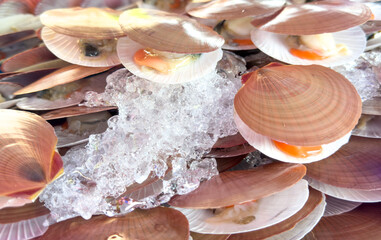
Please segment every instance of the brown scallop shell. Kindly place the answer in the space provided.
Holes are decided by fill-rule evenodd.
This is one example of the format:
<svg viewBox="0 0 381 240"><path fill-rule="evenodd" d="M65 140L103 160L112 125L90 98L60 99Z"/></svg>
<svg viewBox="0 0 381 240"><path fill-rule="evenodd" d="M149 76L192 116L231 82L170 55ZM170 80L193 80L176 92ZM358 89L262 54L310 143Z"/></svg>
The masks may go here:
<svg viewBox="0 0 381 240"><path fill-rule="evenodd" d="M321 182L329 184L337 187L361 190L381 190L381 176L380 172L381 166L381 155L380 153L381 139L377 139L352 136L348 144L344 145L341 149L334 154L323 161L307 164L307 172L308 176Z"/></svg>
<svg viewBox="0 0 381 240"><path fill-rule="evenodd" d="M71 107L58 109L43 114L40 116L46 120L51 120L69 117L78 116L93 113L115 109L118 108L114 106L104 107L95 107L77 106L73 106Z"/></svg>
<svg viewBox="0 0 381 240"><path fill-rule="evenodd" d="M0 189L0 195L12 196L16 197L18 196L27 198L36 197L36 193L41 190L56 177L62 173L62 168L63 164L60 156L55 151L55 146L57 142L53 127L38 115L27 112L14 110L6 110L0 110L0 133L1 131L0 145L2 152L0 159L0 179L2 183Z"/></svg>
<svg viewBox="0 0 381 240"><path fill-rule="evenodd" d="M152 9L137 9L127 10L120 15L119 22L124 32L127 34L129 38L140 44L157 50L178 53L200 53L213 51L221 47L224 43L224 39L210 28L199 23L196 20L180 15Z"/></svg>
<svg viewBox="0 0 381 240"><path fill-rule="evenodd" d="M215 19L224 20L240 18L248 16L255 18L262 18L270 16L279 11L285 6L286 2L285 0L274 0L270 1L266 0L243 0L239 1L233 0L216 0L191 9L188 12L189 15L200 18L211 19Z"/></svg>
<svg viewBox="0 0 381 240"><path fill-rule="evenodd" d="M303 239L307 240L326 239L347 239L354 240L377 239L381 239L381 202L376 204L363 204L359 207L349 212L334 216L324 217L321 220L312 231L308 234Z"/></svg>
<svg viewBox="0 0 381 240"><path fill-rule="evenodd" d="M307 201L303 208L295 214L289 218L281 222L271 226L258 230L246 233L234 234L229 237L229 240L255 240L266 239L281 233L288 231L296 226L296 224L304 219L316 209L323 200L324 202L324 195L320 192L309 187L309 196Z"/></svg>
<svg viewBox="0 0 381 240"><path fill-rule="evenodd" d="M290 164L277 162L261 166L257 168L248 170L223 172L207 181L201 183L199 187L196 190L184 195L178 195L171 199L169 204L176 207L186 208L203 209L218 208L237 204L266 197L286 189L290 187L300 180L305 174L305 167L300 164Z"/></svg>
<svg viewBox="0 0 381 240"><path fill-rule="evenodd" d="M325 217L330 216L337 215L354 210L356 208L361 205L361 202L356 202L348 201L341 199L336 198L328 195L326 195L326 201L327 203L324 214Z"/></svg>
<svg viewBox="0 0 381 240"><path fill-rule="evenodd" d="M75 7L77 8L57 9L50 10L41 14L40 18L42 23L54 31L61 34L84 39L109 39L121 37L125 35L118 24L118 19L120 12L112 9L89 8L85 8Z"/></svg>
<svg viewBox="0 0 381 240"><path fill-rule="evenodd" d="M29 38L36 35L34 30L25 30L23 31L19 31L17 32L0 35L0 47L2 47L12 44L21 40L22 39Z"/></svg>
<svg viewBox="0 0 381 240"><path fill-rule="evenodd" d="M257 21L255 20L251 23L256 27L262 30L281 34L298 35L306 35L337 32L340 31L363 24L371 18L371 10L365 5L361 3L357 3L346 1L318 1L310 3L290 5L285 8L280 14L269 22L263 21Z"/></svg>
<svg viewBox="0 0 381 240"><path fill-rule="evenodd" d="M237 146L248 142L242 137L243 136L239 133L235 133L237 134L227 136L222 138L219 138L213 146L212 148L227 148Z"/></svg>
<svg viewBox="0 0 381 240"><path fill-rule="evenodd" d="M144 210L137 209L127 215L120 217L109 217L102 215L94 216L89 220L85 220L80 217L67 220L50 226L47 232L39 239L42 240L57 240L55 239L66 240L79 239L83 240L106 239L128 239L151 240L188 240L189 236L189 225L185 216L179 211L169 208L159 207L154 209Z"/></svg>
<svg viewBox="0 0 381 240"><path fill-rule="evenodd" d="M292 145L303 146L315 146L330 143L346 135L355 127L361 114L361 100L354 86L342 75L328 68L318 65L300 66L296 65L282 66L269 65L251 73L245 84L237 93L234 100L235 110L244 123L257 133Z"/></svg>
<svg viewBox="0 0 381 240"><path fill-rule="evenodd" d="M230 235L222 234L214 234L216 235L210 234L203 234L194 232L190 232L190 234L193 240L226 240L228 239Z"/></svg>

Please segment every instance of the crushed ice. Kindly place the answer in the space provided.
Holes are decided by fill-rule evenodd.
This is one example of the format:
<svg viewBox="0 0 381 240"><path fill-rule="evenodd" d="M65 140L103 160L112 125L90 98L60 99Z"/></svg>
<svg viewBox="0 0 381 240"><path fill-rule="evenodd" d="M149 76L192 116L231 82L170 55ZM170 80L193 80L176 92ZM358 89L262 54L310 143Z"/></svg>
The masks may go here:
<svg viewBox="0 0 381 240"><path fill-rule="evenodd" d="M140 183L154 176L161 178L158 190L152 195L139 200L141 207L153 207L166 202L176 193L184 194L198 187L201 180L209 178L217 173L215 159L204 159L203 155L208 152L217 139L237 132L233 119L233 102L234 96L241 84L239 78L234 78L234 73L225 67L224 74L219 75L215 72L193 82L180 85L165 85L151 82L135 76L124 69L119 70L108 76L106 89L103 94L89 93L87 97L87 105L95 106L104 104L118 106L119 115L111 117L108 122L109 127L104 133L91 135L86 147L74 147L63 157L65 174L47 187L40 198L51 211L54 218L58 220L62 220L79 215L87 219L96 213L101 213L111 216L121 212L130 210L128 206L114 206L117 199L126 191L126 187L136 183ZM232 64L237 69L243 71L244 64ZM225 61L230 61L225 57Z"/></svg>

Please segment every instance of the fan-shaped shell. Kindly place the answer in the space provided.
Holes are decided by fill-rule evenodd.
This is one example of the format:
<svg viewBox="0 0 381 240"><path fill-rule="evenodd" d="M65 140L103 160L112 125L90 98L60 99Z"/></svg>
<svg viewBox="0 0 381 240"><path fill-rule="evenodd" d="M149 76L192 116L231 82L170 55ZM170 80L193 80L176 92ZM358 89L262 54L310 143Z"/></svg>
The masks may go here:
<svg viewBox="0 0 381 240"><path fill-rule="evenodd" d="M129 38L142 45L148 47L158 50L163 51L179 53L201 53L213 51L221 47L224 43L224 39L211 29L190 18L181 15L150 9L133 9L123 12L120 16L119 21L123 30L128 36Z"/></svg>
<svg viewBox="0 0 381 240"><path fill-rule="evenodd" d="M264 0L216 0L193 8L188 11L189 15L200 18L215 19L223 20L224 19L232 19L250 16L254 18L263 18L272 15L283 8L286 2L285 0L274 0L270 1Z"/></svg>
<svg viewBox="0 0 381 240"><path fill-rule="evenodd" d="M105 111L113 109L114 109L118 108L113 106L106 107L108 106L102 107L94 107L78 106L75 106L71 107L54 110L43 114L40 116L46 120L50 120L63 118L77 116L82 115L99 112Z"/></svg>
<svg viewBox="0 0 381 240"><path fill-rule="evenodd" d="M1 35L0 36L0 46L3 47L9 44L15 43L21 39L28 37L31 37L35 35L35 31L33 30L23 30L25 31L20 31L12 33Z"/></svg>
<svg viewBox="0 0 381 240"><path fill-rule="evenodd" d="M282 237L282 235L289 235L291 231L300 230L304 230L306 234L311 228L306 228L305 224L302 226L298 226L304 221L310 222L311 220L316 224L317 222L322 216L324 209L325 203L324 198L324 194L311 188L310 187L308 199L306 203L300 211L293 215L289 218L277 224L258 230L245 233L231 235L230 240L248 240L271 239L273 240L278 239L285 239L289 240L295 238L287 237Z"/></svg>
<svg viewBox="0 0 381 240"><path fill-rule="evenodd" d="M317 225L304 239L308 240L323 239L349 239L353 240L376 239L381 239L381 228L379 227L381 224L381 203L376 204L363 204L359 207L352 211L338 215L334 216L327 217L323 217Z"/></svg>
<svg viewBox="0 0 381 240"><path fill-rule="evenodd" d="M289 188L301 179L305 173L305 166L298 164L293 164L279 163L279 162L262 166L254 169L239 171L224 172L201 184L196 190L185 195L179 195L172 198L169 204L176 207L203 209L218 208L237 204L253 200L262 198L283 190ZM266 182L266 184L257 184L260 182ZM255 189L251 186L256 185Z"/></svg>
<svg viewBox="0 0 381 240"><path fill-rule="evenodd" d="M195 232L213 234L229 234L252 231L268 227L278 223L290 217L300 211L307 201L309 192L307 183L305 180L301 180L290 188L258 200L254 205L255 210L250 210L248 209L254 218L251 222L245 223L236 223L232 220L227 219L214 222L211 218L215 216L212 209L184 209L176 208L179 210L187 217L190 225L190 230Z"/></svg>
<svg viewBox="0 0 381 240"><path fill-rule="evenodd" d="M42 38L48 49L55 55L59 58L68 62L79 65L93 67L101 67L114 66L120 64L120 61L117 55L116 50L116 40L111 39L115 41L114 45L110 45L109 50L111 51L100 51L98 56L85 56L83 52L82 52L78 43L80 39L78 38L60 34L44 26L41 33Z"/></svg>
<svg viewBox="0 0 381 240"><path fill-rule="evenodd" d="M337 215L351 211L361 205L361 203L359 202L345 201L347 200L340 199L327 195L326 194L326 199L327 205L325 209L324 216L330 216Z"/></svg>
<svg viewBox="0 0 381 240"><path fill-rule="evenodd" d="M40 239L45 240L61 239L64 240L81 239L85 240L102 239L121 239L158 240L166 239L167 240L188 240L189 236L189 227L188 222L184 215L178 211L170 208L159 207L154 209L144 210L137 209L130 213L124 216L111 218L103 215L94 216L89 220L85 220L79 217L67 220L50 226L48 230Z"/></svg>
<svg viewBox="0 0 381 240"><path fill-rule="evenodd" d="M112 9L86 8L75 7L77 8L55 9L47 11L41 14L40 18L42 23L54 31L61 34L78 38L103 39L108 39L117 38L125 35L118 24L118 19L120 12Z"/></svg>
<svg viewBox="0 0 381 240"><path fill-rule="evenodd" d="M63 170L62 168L63 164L61 158L54 150L57 140L52 126L36 114L21 111L11 110L0 110L0 130L1 134L0 143L1 150L0 167L0 177L1 183L0 194L10 196L20 196L33 199L37 197L36 194L57 177L62 174Z"/></svg>
<svg viewBox="0 0 381 240"><path fill-rule="evenodd" d="M262 51L268 55L280 61L291 64L297 64L304 65L317 64L329 67L341 65L351 62L358 58L364 51L367 43L365 34L360 27L356 27L337 32L331 34L336 44L343 44L348 48L347 54L336 54L321 60L315 60L303 59L293 55L289 52L291 47L287 44L287 37L290 35L278 34L264 31L256 29L251 32L251 38L254 44Z"/></svg>
<svg viewBox="0 0 381 240"><path fill-rule="evenodd" d="M293 65L291 66L275 66L265 67L252 72L245 84L237 93L234 100L234 105L236 112L242 121L254 131L260 134L285 143L298 146L317 146L335 141L349 133L355 126L361 114L361 100L352 84L342 75L330 69L317 65L303 66Z"/></svg>
<svg viewBox="0 0 381 240"><path fill-rule="evenodd" d="M282 12L269 22L257 21L253 20L252 24L262 30L281 34L298 35L307 35L336 32L340 31L363 24L371 18L371 10L365 5L361 3L355 3L347 1L318 1L316 2L301 4L288 5Z"/></svg>

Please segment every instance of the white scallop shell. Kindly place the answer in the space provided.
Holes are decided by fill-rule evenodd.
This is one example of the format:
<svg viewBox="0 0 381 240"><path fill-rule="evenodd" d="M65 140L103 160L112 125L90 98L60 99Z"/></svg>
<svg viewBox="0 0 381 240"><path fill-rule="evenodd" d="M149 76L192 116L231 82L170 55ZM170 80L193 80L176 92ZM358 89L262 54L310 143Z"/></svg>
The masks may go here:
<svg viewBox="0 0 381 240"><path fill-rule="evenodd" d="M324 216L329 216L338 215L347 212L351 211L361 205L361 202L356 202L348 201L341 199L340 199L327 195L326 199L327 205L325 209Z"/></svg>
<svg viewBox="0 0 381 240"><path fill-rule="evenodd" d="M238 129L241 135L245 138L248 143L261 152L269 157L285 162L294 163L309 163L321 160L328 157L334 153L342 146L348 142L351 135L351 131L343 137L333 142L326 144L322 144L322 151L320 154L312 156L305 158L297 158L289 155L278 149L273 142L271 138L257 133L249 128L241 119L235 111L234 115L234 119Z"/></svg>
<svg viewBox="0 0 381 240"><path fill-rule="evenodd" d="M214 216L212 209L193 209L175 208L182 212L187 218L189 222L191 231L200 233L221 234L226 234L247 232L265 228L280 222L290 217L299 211L303 207L307 200L309 194L307 182L303 180L301 180L293 186L285 190L262 199L258 200L258 205L257 212L255 215L255 220L247 224L238 224L231 222L225 222L211 223L206 220Z"/></svg>
<svg viewBox="0 0 381 240"><path fill-rule="evenodd" d="M49 214L30 219L12 223L4 224L0 224L0 239L3 240L19 240L32 239L36 237L40 236L44 234L48 228L49 227L44 225L44 224L47 220Z"/></svg>
<svg viewBox="0 0 381 240"><path fill-rule="evenodd" d="M378 190L370 191L353 189L338 187L324 183L321 182L315 179L305 176L304 179L308 180L310 186L326 194L337 198L355 202L380 202L381 200L381 190Z"/></svg>
<svg viewBox="0 0 381 240"><path fill-rule="evenodd" d="M360 27L355 27L343 31L332 33L334 39L337 44L344 44L348 47L349 53L348 55L336 55L323 60L312 60L302 59L292 55L289 51L290 47L286 43L286 39L288 35L272 33L256 29L251 32L251 38L253 42L261 51L274 58L286 63L297 65L304 65L317 64L330 67L341 65L356 59L364 52L366 44L366 35Z"/></svg>
<svg viewBox="0 0 381 240"><path fill-rule="evenodd" d="M138 65L134 62L133 58L137 50L145 48L145 47L136 42L133 41L127 37L123 37L118 40L117 49L118 55L122 63L130 72L139 77L155 82L171 84L175 84L187 82L200 78L211 72L215 70L217 63L222 57L223 53L221 49L206 53L202 53L199 58L186 66L180 68L173 72L169 74L160 74L153 70L151 71L142 71Z"/></svg>

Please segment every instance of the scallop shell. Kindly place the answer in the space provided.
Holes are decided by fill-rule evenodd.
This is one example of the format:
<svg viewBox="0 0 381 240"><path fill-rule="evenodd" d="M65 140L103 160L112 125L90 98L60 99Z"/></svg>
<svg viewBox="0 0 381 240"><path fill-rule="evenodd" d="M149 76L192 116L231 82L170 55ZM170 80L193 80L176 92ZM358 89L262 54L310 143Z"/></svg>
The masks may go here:
<svg viewBox="0 0 381 240"><path fill-rule="evenodd" d="M109 52L105 53L101 53L101 55L94 57L88 57L84 56L80 49L78 45L78 38L65 35L57 33L50 29L45 26L42 31L42 37L48 49L59 58L71 63L74 64L91 67L103 67L114 66L120 64L120 61L117 55L116 51Z"/></svg>
<svg viewBox="0 0 381 240"><path fill-rule="evenodd" d="M99 112L115 109L118 108L114 106L96 107L76 106L72 106L72 107L58 109L43 114L40 116L46 120L51 120L69 117L77 116L82 115Z"/></svg>
<svg viewBox="0 0 381 240"><path fill-rule="evenodd" d="M264 154L270 157L284 162L293 163L309 163L319 161L328 157L333 154L337 151L344 145L348 142L352 132L347 133L346 135L339 139L333 142L321 145L322 149L321 153L304 158L299 158L289 155L277 148L271 138L257 133L249 128L239 117L237 114L234 114L234 119L237 127L249 144Z"/></svg>
<svg viewBox="0 0 381 240"><path fill-rule="evenodd" d="M381 138L381 116L362 115L360 119L358 124L352 132L352 135L361 137L376 138Z"/></svg>
<svg viewBox="0 0 381 240"><path fill-rule="evenodd" d="M222 138L219 138L213 146L212 148L227 148L236 146L241 145L248 142L242 137L243 136L239 133L235 133L237 134L227 136Z"/></svg>
<svg viewBox="0 0 381 240"><path fill-rule="evenodd" d="M37 202L35 203L31 203L21 207L7 208L0 210L0 239L5 240L17 240L32 239L41 235L49 228L43 224L47 221L49 214L50 216L50 211L46 208L41 203Z"/></svg>
<svg viewBox="0 0 381 240"><path fill-rule="evenodd" d="M13 93L22 88L22 86L16 83L8 82L0 82L0 96L1 96L8 100L13 98Z"/></svg>
<svg viewBox="0 0 381 240"><path fill-rule="evenodd" d="M234 157L250 153L256 150L255 149L255 148L250 145L251 144L245 143L237 146L226 148L213 148L209 153L205 154L204 158L205 157L216 158L223 158Z"/></svg>
<svg viewBox="0 0 381 240"><path fill-rule="evenodd" d="M52 126L36 114L21 111L1 109L0 112L0 126L1 136L0 143L2 151L0 162L0 177L1 183L0 194L15 197L19 196L32 199L33 200L37 197L36 193L44 189L46 185L62 174L63 170L63 165L60 155L54 151L57 140Z"/></svg>
<svg viewBox="0 0 381 240"><path fill-rule="evenodd" d="M264 31L278 33L278 34L301 35L307 35L336 32L340 31L363 24L371 18L371 10L365 5L361 3L357 3L346 1L319 1L310 3L290 5L285 8L282 12L269 22L253 21L252 24Z"/></svg>
<svg viewBox="0 0 381 240"><path fill-rule="evenodd" d="M191 232L190 234L193 240L226 240L228 239L230 235L220 235L202 234L194 232Z"/></svg>
<svg viewBox="0 0 381 240"><path fill-rule="evenodd" d="M311 230L317 223L323 215L324 209L326 204L324 200L325 199L324 194L311 188L310 187L309 192L308 200L301 210L289 218L279 223L266 228L250 232L238 234L231 235L230 240L257 240L261 239L276 240L289 240L300 239Z"/></svg>
<svg viewBox="0 0 381 240"><path fill-rule="evenodd" d="M369 115L374 115L381 116L381 97L375 97L371 99L369 99L363 102L362 109L362 114Z"/></svg>
<svg viewBox="0 0 381 240"><path fill-rule="evenodd" d="M121 37L125 35L120 27L118 23L118 18L121 12L111 9L89 8L85 8L75 7L77 8L55 9L44 12L40 15L41 23L59 34L66 35L77 38L90 39L109 39Z"/></svg>
<svg viewBox="0 0 381 240"><path fill-rule="evenodd" d="M337 215L351 211L361 205L361 203L359 202L354 202L348 201L341 199L335 198L331 196L327 195L326 198L327 205L324 212L324 217L330 216Z"/></svg>
<svg viewBox="0 0 381 240"><path fill-rule="evenodd" d="M48 50L45 46L41 46L36 48L30 49L15 55L12 57L5 60L1 66L1 71L6 72L15 72L20 71L20 69L26 68L30 68L30 66L49 61L57 59L57 57Z"/></svg>
<svg viewBox="0 0 381 240"><path fill-rule="evenodd" d="M34 15L39 15L48 10L55 9L63 8L67 8L78 7L84 1L82 0L71 0L67 1L55 0L40 0L35 9Z"/></svg>
<svg viewBox="0 0 381 240"><path fill-rule="evenodd" d="M352 211L338 215L334 216L327 217L323 217L314 229L304 238L305 240L326 239L349 239L353 240L376 239L381 239L381 228L379 227L381 224L381 203L376 204L363 204L359 207Z"/></svg>
<svg viewBox="0 0 381 240"><path fill-rule="evenodd" d="M219 172L223 172L239 164L247 155L248 154L243 154L245 155L241 155L233 157L220 158L216 158L217 166L217 168Z"/></svg>
<svg viewBox="0 0 381 240"><path fill-rule="evenodd" d="M77 105L82 102L84 98L84 93L80 93L76 92L78 93L73 94L67 99L61 99L55 100L53 101L36 97L31 97L21 101L16 104L19 109L33 111L46 111L64 108Z"/></svg>
<svg viewBox="0 0 381 240"><path fill-rule="evenodd" d="M332 33L334 39L336 44L344 44L348 49L348 55L335 55L322 60L314 60L302 59L291 54L290 51L290 47L286 43L286 38L290 35L279 34L263 31L256 29L251 32L251 38L254 44L262 51L268 55L280 61L291 64L308 65L313 64L317 64L329 67L341 65L354 61L365 51L366 43L367 43L365 34L359 26L341 31Z"/></svg>
<svg viewBox="0 0 381 240"><path fill-rule="evenodd" d="M215 234L229 234L252 231L268 227L278 223L292 216L302 209L308 198L309 191L307 181L301 180L293 186L287 189L256 201L258 205L254 215L254 220L246 224L239 224L229 221L218 222L218 223L209 222L208 219L214 216L212 209L184 209L176 208L179 210L187 217L190 225L190 230L198 233Z"/></svg>
<svg viewBox="0 0 381 240"><path fill-rule="evenodd" d="M137 9L139 8L125 11L120 16L119 21L123 30L128 36L132 40L146 47L149 47L161 51L180 53L186 53L190 54L195 53L202 53L214 51L220 48L224 43L224 39L211 29L201 24L196 21L185 16L151 9Z"/></svg>
<svg viewBox="0 0 381 240"><path fill-rule="evenodd" d="M52 72L57 69L42 69L44 70L39 70L35 71L18 73L14 73L1 79L1 82L9 82L21 85L22 86L26 86L32 83L38 79Z"/></svg>
<svg viewBox="0 0 381 240"><path fill-rule="evenodd" d="M344 145L338 152L323 161L309 164L306 165L308 170L308 176L321 182L324 183L343 188L347 188L361 190L381 190L381 176L379 170L381 167L381 157L379 149L381 145L381 139L375 139L352 136L348 144Z"/></svg>
<svg viewBox="0 0 381 240"><path fill-rule="evenodd" d="M317 65L303 66L294 65L290 66L268 66L250 73L249 79L236 95L234 101L235 110L241 120L252 130L262 135L270 137L275 140L298 146L316 146L329 143L337 140L348 134L355 126L361 114L361 100L356 90L350 82L340 74L328 68Z"/></svg>
<svg viewBox="0 0 381 240"><path fill-rule="evenodd" d="M189 226L186 217L178 211L170 208L159 207L154 209L144 210L137 209L127 215L120 217L109 217L102 215L94 216L89 220L85 220L79 217L67 220L50 226L48 230L40 239L45 240L59 239L64 240L81 239L85 240L100 239L116 239L120 238L146 240L188 240L189 236Z"/></svg>
<svg viewBox="0 0 381 240"><path fill-rule="evenodd" d="M9 34L9 33L22 31L29 30L36 30L43 26L42 25L38 16L35 16L31 14L27 13L28 14L18 14L7 16L2 18L2 23L0 26L0 35L5 34Z"/></svg>
<svg viewBox="0 0 381 240"><path fill-rule="evenodd" d="M169 204L176 207L187 208L203 209L218 208L237 204L266 197L283 190L289 188L301 179L305 173L305 166L298 164L292 164L280 163L278 162L258 167L258 168L248 170L224 172L219 175L212 178L206 182L202 182L196 190L184 195L179 195L172 198ZM266 184L256 184L265 180ZM253 189L252 185L258 186Z"/></svg>
<svg viewBox="0 0 381 240"><path fill-rule="evenodd" d="M146 70L148 71L141 70L141 67L134 62L134 55L138 50L146 48L144 46L126 37L118 39L117 49L118 55L120 60L127 70L139 77L152 81L161 83L174 84L182 83L192 81L201 78L207 74L215 70L217 63L222 57L223 53L221 49L216 50L211 52L203 53L196 59L192 62L185 66L179 68L174 71L167 74L161 74L154 70Z"/></svg>
<svg viewBox="0 0 381 240"><path fill-rule="evenodd" d="M12 33L1 35L0 36L0 47L3 47L16 42L20 40L21 39L31 37L35 35L35 31L33 30L23 30L25 31L20 31Z"/></svg>
<svg viewBox="0 0 381 240"><path fill-rule="evenodd" d="M109 70L112 67L97 67L99 68L92 67L88 67L76 65L69 65L69 66L59 69L47 75L27 86L21 89L13 94L18 95L29 93L36 92L51 88L60 85L68 83L93 75Z"/></svg>
<svg viewBox="0 0 381 240"><path fill-rule="evenodd" d="M279 11L283 9L286 3L286 0L273 0L270 2L266 0L216 0L210 2L191 9L188 12L189 15L200 18L213 19L219 19L219 20L240 18L242 17L251 16L255 18L262 18L270 16Z"/></svg>

